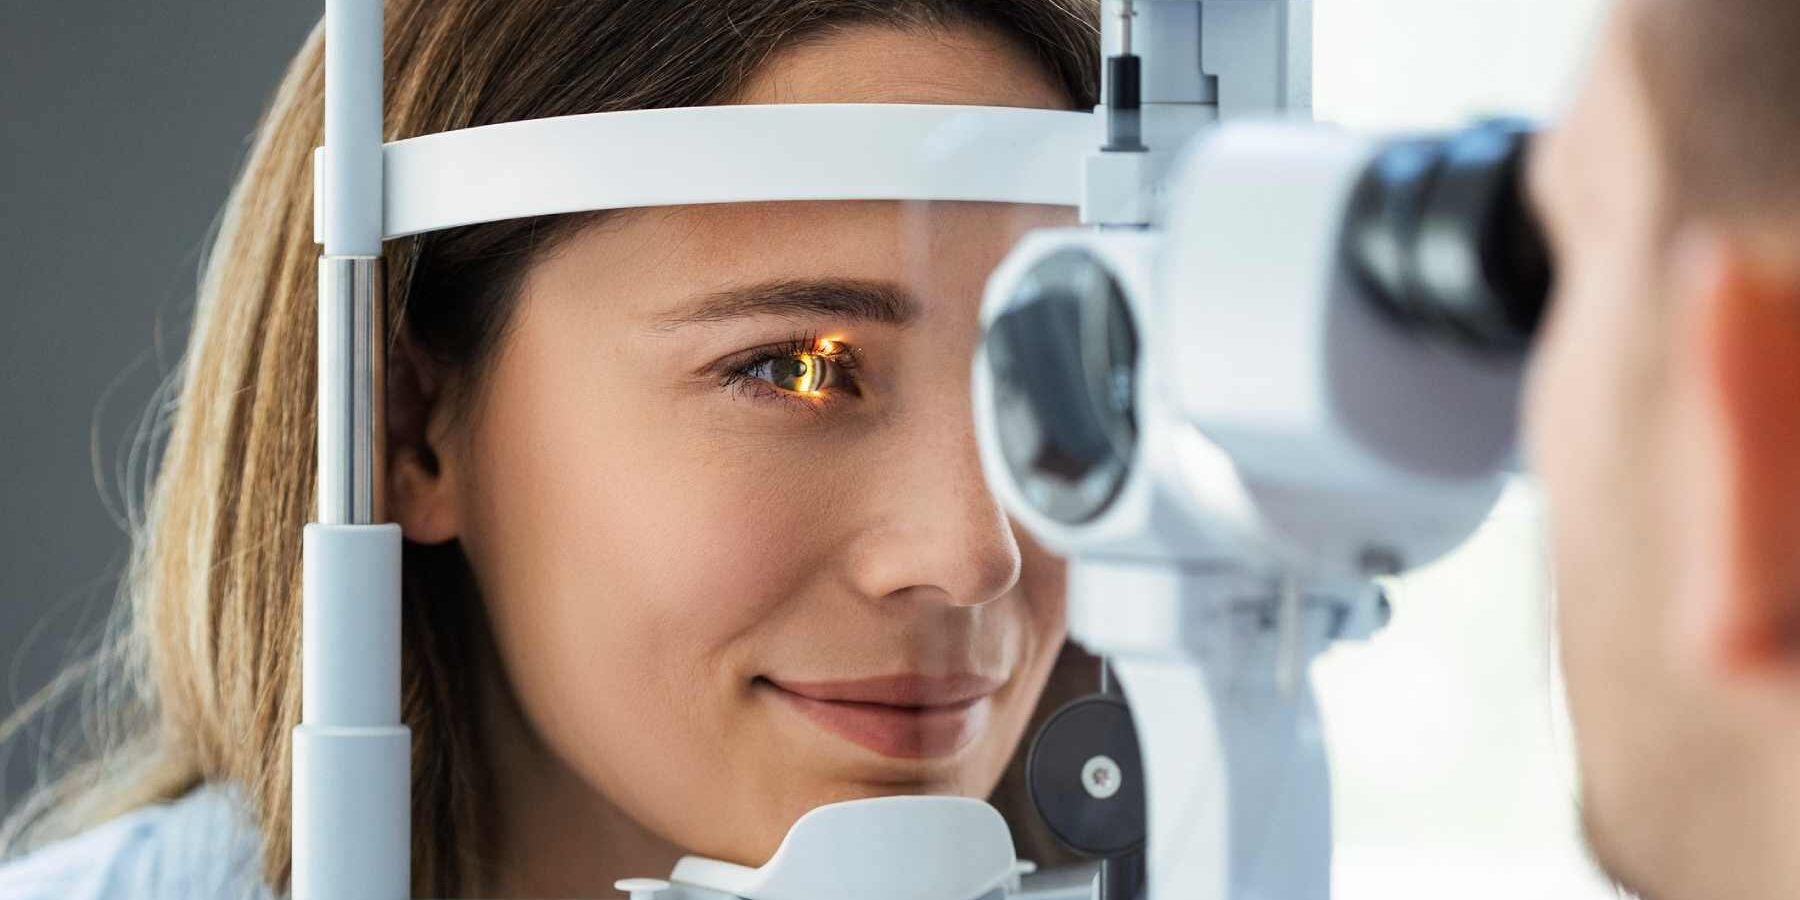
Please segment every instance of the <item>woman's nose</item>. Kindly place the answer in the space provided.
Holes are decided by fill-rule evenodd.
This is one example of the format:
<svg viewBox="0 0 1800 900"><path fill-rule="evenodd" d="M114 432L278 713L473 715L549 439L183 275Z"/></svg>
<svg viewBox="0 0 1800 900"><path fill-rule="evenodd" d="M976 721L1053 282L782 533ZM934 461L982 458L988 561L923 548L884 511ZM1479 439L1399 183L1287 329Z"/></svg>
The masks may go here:
<svg viewBox="0 0 1800 900"><path fill-rule="evenodd" d="M857 532L856 545L851 552L852 576L861 594L877 599L904 594L930 594L953 605L976 606L1004 596L1018 581L1021 564L1020 550L1005 513L983 479L970 406L966 401L928 416L916 416L893 436L863 492L864 506L871 518Z"/></svg>

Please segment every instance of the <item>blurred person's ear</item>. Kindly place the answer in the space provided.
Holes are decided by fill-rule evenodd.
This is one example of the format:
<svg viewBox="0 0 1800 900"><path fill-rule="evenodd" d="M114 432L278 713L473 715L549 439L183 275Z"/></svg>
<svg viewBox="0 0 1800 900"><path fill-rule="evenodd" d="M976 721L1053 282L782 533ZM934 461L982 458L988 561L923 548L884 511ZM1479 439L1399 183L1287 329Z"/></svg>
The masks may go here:
<svg viewBox="0 0 1800 900"><path fill-rule="evenodd" d="M456 538L460 532L456 487L461 473L454 418L439 370L406 338L393 341L387 362L387 516L401 526L405 539L422 544L437 544Z"/></svg>
<svg viewBox="0 0 1800 900"><path fill-rule="evenodd" d="M1678 586L1682 639L1709 673L1746 686L1777 687L1790 704L1800 692L1800 254L1773 252L1765 235L1694 226L1678 237L1672 284L1675 387L1670 431L1682 446L1666 476L1688 481L1663 493L1689 499L1670 514L1693 517L1682 525L1685 583Z"/></svg>

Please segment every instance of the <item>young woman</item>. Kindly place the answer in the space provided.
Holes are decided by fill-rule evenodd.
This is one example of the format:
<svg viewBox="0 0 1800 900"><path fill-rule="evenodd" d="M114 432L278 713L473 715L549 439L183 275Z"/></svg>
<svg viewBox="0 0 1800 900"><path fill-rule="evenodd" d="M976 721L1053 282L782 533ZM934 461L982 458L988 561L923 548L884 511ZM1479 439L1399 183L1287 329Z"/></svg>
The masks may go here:
<svg viewBox="0 0 1800 900"><path fill-rule="evenodd" d="M405 717L414 732L414 886L417 896L609 896L616 877L664 874L682 852L760 865L804 811L832 801L902 792L991 796L1007 811L1026 857L1046 858L1021 790L1001 784L1037 712L1086 687L1093 663L1065 650L1061 567L1009 524L982 481L971 424L968 377L984 276L1026 228L1068 223L1068 211L989 204L845 202L684 207L511 221L389 241L389 514L405 531ZM311 150L322 142L322 41L315 31L277 92L228 207L199 298L164 455L134 556L128 622L114 651L121 736L13 816L15 862L0 871L0 895L211 897L284 891L289 867L289 733L299 718L300 534L314 507L314 261ZM724 103L913 102L1086 109L1097 94L1096 0L390 0L387 16L388 139L551 115Z"/></svg>

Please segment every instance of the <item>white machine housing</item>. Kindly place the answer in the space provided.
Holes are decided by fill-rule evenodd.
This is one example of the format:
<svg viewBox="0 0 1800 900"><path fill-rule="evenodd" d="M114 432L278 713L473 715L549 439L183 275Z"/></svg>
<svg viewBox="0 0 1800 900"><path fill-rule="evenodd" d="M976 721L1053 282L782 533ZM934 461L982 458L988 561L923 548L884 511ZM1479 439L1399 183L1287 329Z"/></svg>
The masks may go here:
<svg viewBox="0 0 1800 900"><path fill-rule="evenodd" d="M1077 248L1113 278L1125 302L1137 341L1133 402L1136 437L1123 483L1099 514L1076 525L1046 514L1020 486L1003 449L1002 411L987 348L976 359L974 385L978 434L988 481L1012 516L1070 562L1069 618L1072 637L1111 661L1136 718L1149 785L1148 896L1243 900L1314 900L1330 895L1329 777L1305 665L1332 641L1365 637L1385 619L1377 578L1436 559L1474 533L1500 495L1513 449L1520 364L1421 340L1367 298L1344 260L1345 209L1381 145L1327 127L1272 122L1225 124L1193 140L1178 161L1159 227L1130 231L1075 229L1034 234L1019 246L990 279L982 315L985 329L1033 294L1026 284L1039 263Z"/></svg>
<svg viewBox="0 0 1800 900"><path fill-rule="evenodd" d="M992 484L1020 520L1060 552L1178 561L1191 567L1228 568L1263 577L1300 570L1311 580L1355 580L1429 562L1462 542L1498 498L1515 441L1519 362L1479 357L1415 338L1365 299L1343 262L1343 210L1379 146L1376 141L1326 127L1269 121L1222 127L1195 140L1181 160L1164 227L1139 231L1074 229L1033 233L1010 254L990 279L984 303L984 326L1006 312L1031 267L1060 250L1078 247L1100 259L1125 291L1141 347L1137 381L1141 456L1115 503L1098 519L1075 528L1047 517L1021 496L1010 476ZM975 383L979 429L993 427L991 373L977 360ZM997 436L984 431L981 446L991 472L1004 473ZM1168 530L1176 522L1199 523L1202 532Z"/></svg>

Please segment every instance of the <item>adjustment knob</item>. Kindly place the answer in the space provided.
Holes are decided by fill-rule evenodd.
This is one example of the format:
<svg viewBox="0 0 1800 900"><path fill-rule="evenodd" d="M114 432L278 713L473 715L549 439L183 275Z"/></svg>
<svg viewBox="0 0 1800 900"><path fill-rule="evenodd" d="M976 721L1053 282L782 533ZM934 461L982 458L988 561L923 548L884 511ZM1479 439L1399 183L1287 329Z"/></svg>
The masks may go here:
<svg viewBox="0 0 1800 900"><path fill-rule="evenodd" d="M1079 698L1057 711L1037 733L1027 758L1027 782L1036 810L1052 833L1070 849L1090 856L1116 857L1141 849L1146 831L1144 776L1137 737L1129 708L1120 696L1107 694Z"/></svg>

